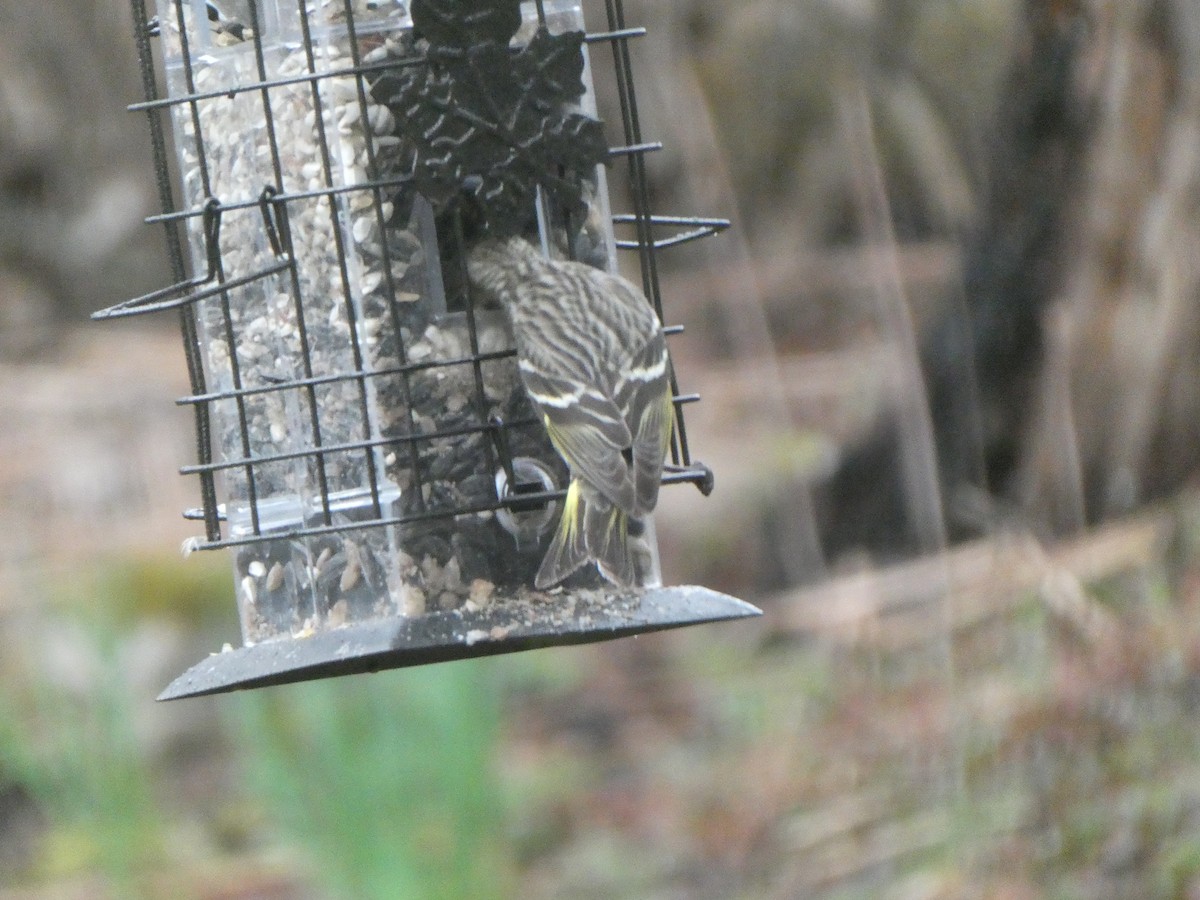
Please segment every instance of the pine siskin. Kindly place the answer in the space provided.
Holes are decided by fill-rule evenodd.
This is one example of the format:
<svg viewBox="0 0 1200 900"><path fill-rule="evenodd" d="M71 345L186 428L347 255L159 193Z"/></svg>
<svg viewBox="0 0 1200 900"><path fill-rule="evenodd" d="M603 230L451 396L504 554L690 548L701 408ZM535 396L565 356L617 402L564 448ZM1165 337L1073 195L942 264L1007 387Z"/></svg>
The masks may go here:
<svg viewBox="0 0 1200 900"><path fill-rule="evenodd" d="M571 478L558 529L535 578L535 587L550 588L592 560L606 578L623 588L640 584L645 576L643 556L629 541L641 533L642 519L654 509L672 429L673 412L666 347L659 320L641 291L622 277L577 262L549 260L523 238L481 241L468 255L468 275L473 288L503 305L512 323L520 371L527 393L542 414L551 441L571 470Z"/></svg>

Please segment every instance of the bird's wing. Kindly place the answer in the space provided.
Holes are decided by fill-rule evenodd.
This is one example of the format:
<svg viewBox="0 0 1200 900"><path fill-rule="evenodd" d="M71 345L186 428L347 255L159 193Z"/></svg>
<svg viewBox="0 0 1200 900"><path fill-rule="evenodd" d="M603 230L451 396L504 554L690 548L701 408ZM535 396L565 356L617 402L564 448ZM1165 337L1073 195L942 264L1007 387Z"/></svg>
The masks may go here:
<svg viewBox="0 0 1200 900"><path fill-rule="evenodd" d="M673 410L666 347L662 333L658 332L642 349L633 355L615 384L614 394L617 406L628 411L628 418L633 431L633 470L636 498L632 514L637 518L653 510L656 504L660 485L663 462L669 446L673 422Z"/></svg>
<svg viewBox="0 0 1200 900"><path fill-rule="evenodd" d="M624 451L633 445L633 435L613 400L595 386L584 386L573 380L558 378L522 363L521 372L527 392L543 413L548 434L574 475L624 511L629 512L635 508L636 492Z"/></svg>

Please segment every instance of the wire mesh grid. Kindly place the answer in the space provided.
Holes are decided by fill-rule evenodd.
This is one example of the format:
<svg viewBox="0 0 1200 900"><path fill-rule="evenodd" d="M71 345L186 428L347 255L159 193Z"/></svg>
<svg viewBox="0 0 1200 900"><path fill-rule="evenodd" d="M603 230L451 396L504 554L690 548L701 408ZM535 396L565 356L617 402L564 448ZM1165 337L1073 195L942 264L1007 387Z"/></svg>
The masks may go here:
<svg viewBox="0 0 1200 900"><path fill-rule="evenodd" d="M200 0L162 0L154 17L143 0L131 0L146 100L130 106L149 121L162 213L147 220L163 227L176 284L95 314L106 319L175 309L180 320L192 392L179 401L195 414L197 461L181 470L200 481L201 506L184 513L205 526L193 549L233 548L247 642L388 613L414 614L486 603L491 589L526 585L569 479L518 379L512 336L501 311L484 308L471 294L464 261L470 223L461 205L431 205L413 172L398 163L404 114L394 98L417 73L440 64L414 35L406 3L342 0L248 3L245 21L234 21ZM578 27L582 58L598 45L610 48L621 121L619 143L607 146L604 162L627 165L633 211L611 215L603 165L582 173L576 208L538 187L530 214L545 249L613 269L617 250L638 254L642 289L662 320L658 252L727 228L726 220L655 215L650 210L644 157L662 145L643 139L628 45L646 30L628 26L620 0L605 0L606 31L584 33L580 3L550 0L524 5L521 27L506 52ZM681 392L672 371L675 427L663 483L689 483L710 491L713 475L690 454L682 408L699 397ZM309 615L293 602L270 604L272 595L319 594ZM590 95L571 108L595 114Z"/></svg>

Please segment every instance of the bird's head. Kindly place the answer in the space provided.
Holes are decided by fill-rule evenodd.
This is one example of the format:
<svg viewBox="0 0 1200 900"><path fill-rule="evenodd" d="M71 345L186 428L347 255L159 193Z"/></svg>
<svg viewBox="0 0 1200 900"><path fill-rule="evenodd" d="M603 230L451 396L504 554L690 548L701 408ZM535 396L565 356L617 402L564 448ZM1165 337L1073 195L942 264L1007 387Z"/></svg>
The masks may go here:
<svg viewBox="0 0 1200 900"><path fill-rule="evenodd" d="M521 237L513 236L503 238L487 237L472 246L467 255L467 271L472 287L486 296L502 300L507 295L511 295L515 286L534 277L536 268L543 259L539 251L529 242Z"/></svg>

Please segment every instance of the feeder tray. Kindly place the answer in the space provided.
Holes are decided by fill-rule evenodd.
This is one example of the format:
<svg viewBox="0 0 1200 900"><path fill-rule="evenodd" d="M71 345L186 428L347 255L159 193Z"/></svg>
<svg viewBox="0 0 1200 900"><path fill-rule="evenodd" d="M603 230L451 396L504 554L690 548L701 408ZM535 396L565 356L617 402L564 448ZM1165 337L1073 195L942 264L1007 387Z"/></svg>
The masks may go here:
<svg viewBox="0 0 1200 900"><path fill-rule="evenodd" d="M583 593L540 595L539 599L481 611L455 610L411 618L380 619L298 638L268 642L215 653L174 680L157 699L171 700L288 683L555 646L583 644L663 630L761 615L758 609L742 601L702 587L686 586L648 590L639 594L619 595Z"/></svg>

